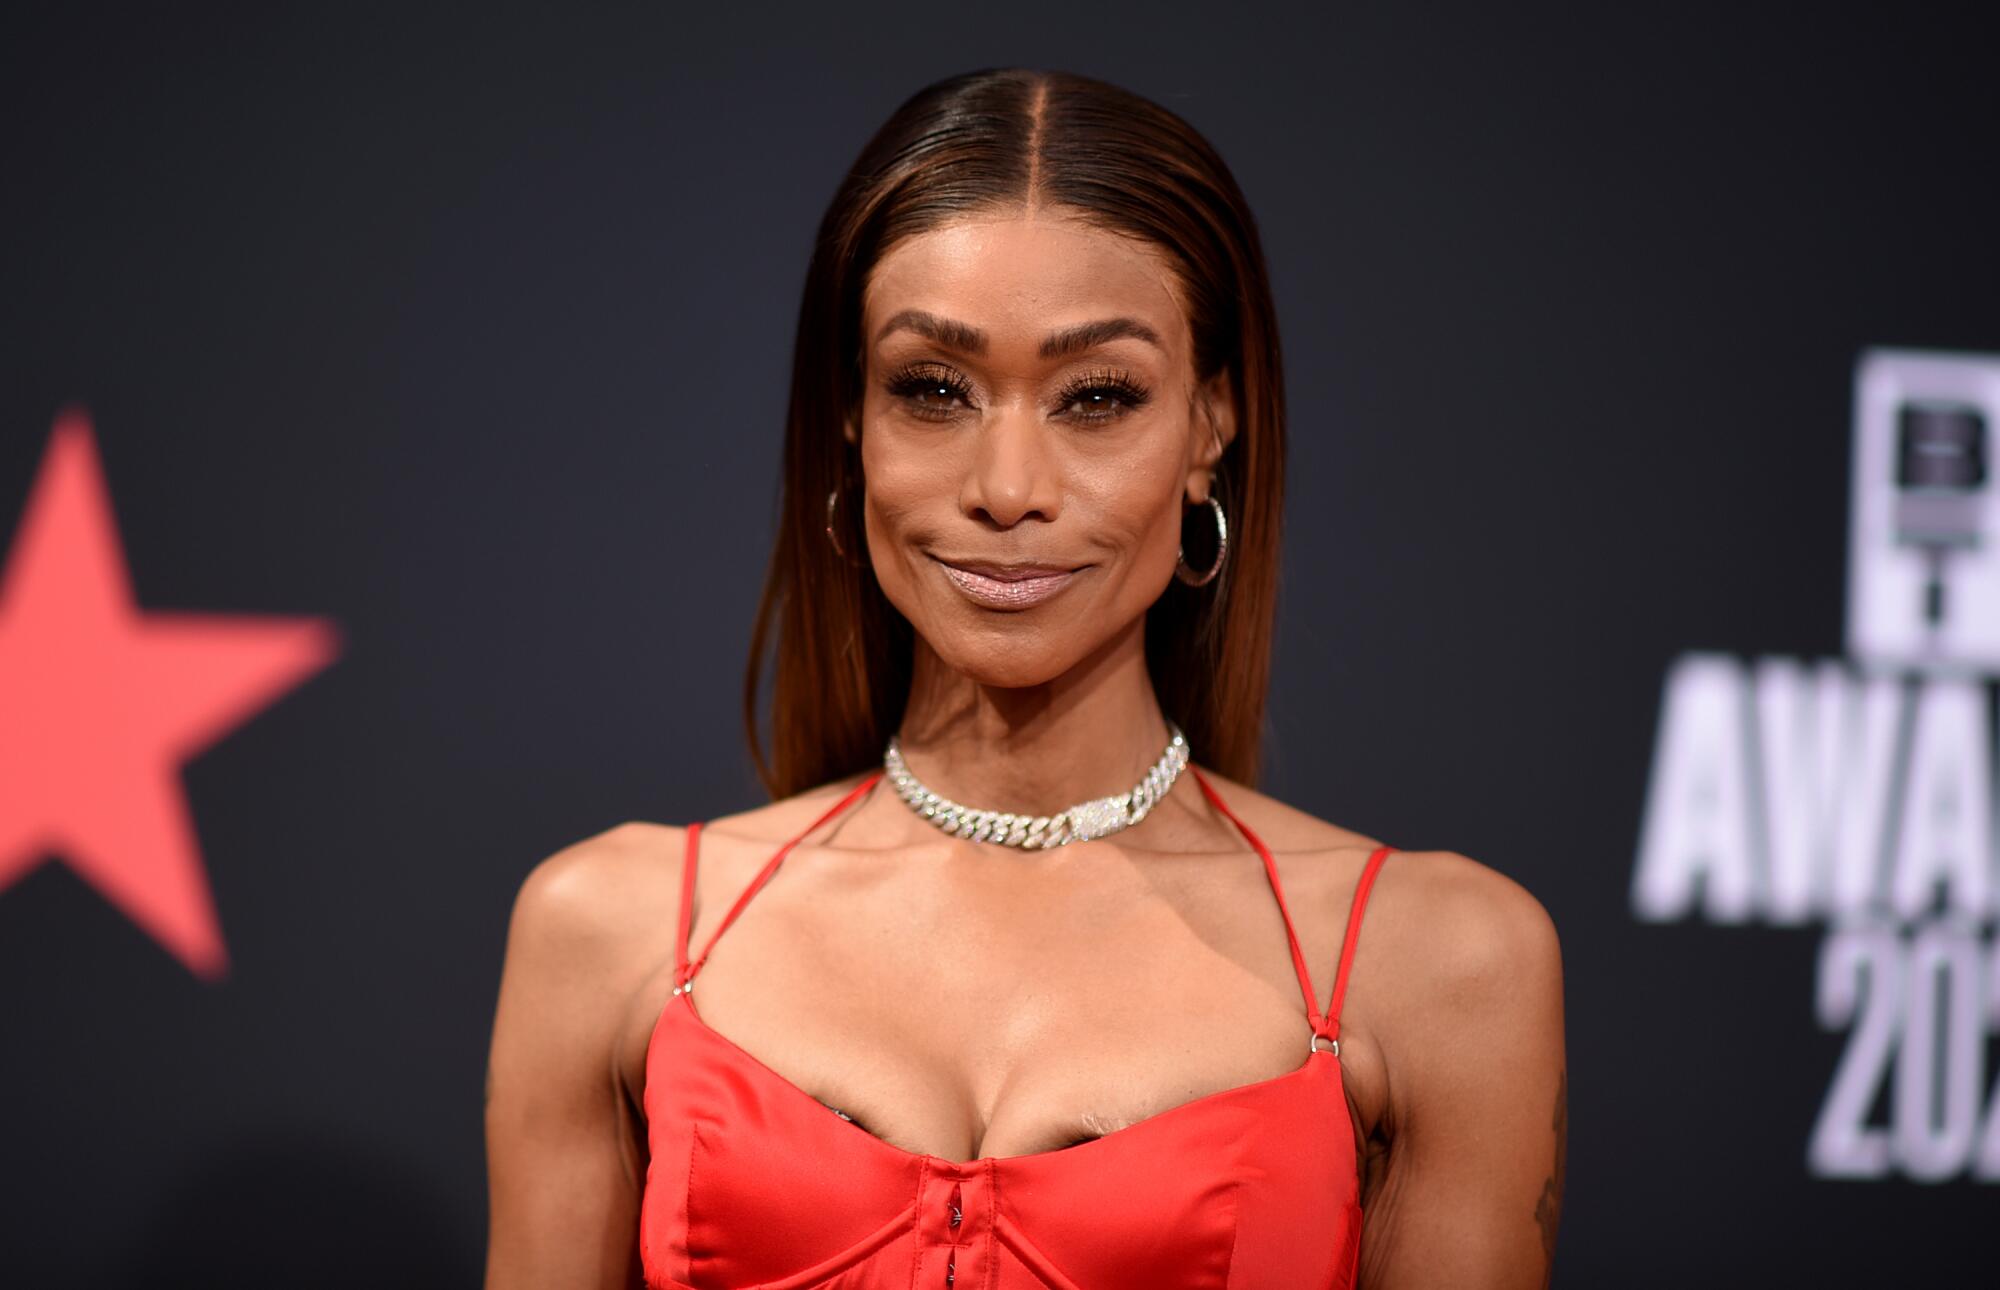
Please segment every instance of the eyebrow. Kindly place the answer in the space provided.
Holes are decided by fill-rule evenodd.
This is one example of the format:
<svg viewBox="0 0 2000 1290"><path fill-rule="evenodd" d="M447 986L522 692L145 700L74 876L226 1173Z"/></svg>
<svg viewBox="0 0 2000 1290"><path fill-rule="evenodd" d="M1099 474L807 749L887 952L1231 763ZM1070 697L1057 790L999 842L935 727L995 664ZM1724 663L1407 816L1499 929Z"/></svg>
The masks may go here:
<svg viewBox="0 0 2000 1290"><path fill-rule="evenodd" d="M1080 324L1051 333L1042 340L1038 352L1041 358L1060 358L1121 338L1132 338L1144 341L1164 350L1165 346L1154 329L1140 320L1128 317L1115 317ZM989 346L986 333L968 324L916 309L908 309L893 315L875 335L877 344L895 330L910 330L948 348L976 355L983 355Z"/></svg>

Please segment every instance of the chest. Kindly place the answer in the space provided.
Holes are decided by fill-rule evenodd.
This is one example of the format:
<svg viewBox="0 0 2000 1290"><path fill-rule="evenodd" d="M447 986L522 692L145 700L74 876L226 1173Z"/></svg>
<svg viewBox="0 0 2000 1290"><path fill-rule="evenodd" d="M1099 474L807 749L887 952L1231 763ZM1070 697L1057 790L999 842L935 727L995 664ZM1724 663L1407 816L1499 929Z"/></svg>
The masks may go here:
<svg viewBox="0 0 2000 1290"><path fill-rule="evenodd" d="M641 1208L641 1254L649 1286L683 1290L711 1286L981 1286L996 1290L1056 1287L1224 1287L1231 1285L1351 1286L1360 1224L1353 1155L1336 1110L1341 1104L1338 1062L1330 1053L1312 1054L1285 1075L1197 1099L1083 1144L1033 1153L952 1160L896 1148L832 1117L814 1100L699 1021L687 997L675 996L654 1031L646 1103L650 1156Z"/></svg>
<svg viewBox="0 0 2000 1290"><path fill-rule="evenodd" d="M818 1102L840 1111L887 1144L946 1159L1020 1155L1095 1139L1199 1098L1290 1072L1307 1054L1304 1004L1280 914L1260 868L1237 855L1128 863L1079 848L1068 865L1002 872L911 862L847 866L796 854L716 940L698 973L699 1013L705 1024ZM1307 870L1286 875L1294 924L1324 1010L1346 908L1328 883ZM749 874L725 862L707 864L698 890L690 945L703 948ZM622 1061L634 1094L643 1086L647 1041L671 988L664 972L635 1004ZM1360 1134L1363 1109L1357 1105L1340 1117Z"/></svg>

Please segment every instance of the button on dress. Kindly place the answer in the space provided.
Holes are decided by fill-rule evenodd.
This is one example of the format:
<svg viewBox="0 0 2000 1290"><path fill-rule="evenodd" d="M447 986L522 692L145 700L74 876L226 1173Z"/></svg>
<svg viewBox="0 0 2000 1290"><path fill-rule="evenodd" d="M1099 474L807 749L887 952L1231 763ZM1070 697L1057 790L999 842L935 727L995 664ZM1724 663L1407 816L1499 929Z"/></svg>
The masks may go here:
<svg viewBox="0 0 2000 1290"><path fill-rule="evenodd" d="M881 776L873 774L776 852L736 900L698 958L690 962L688 941L701 825L687 828L675 984L649 1042L644 1100L650 1155L641 1206L640 1245L645 1284L653 1290L943 1290L1326 1290L1353 1286L1361 1222L1356 1163L1338 1056L1339 1016L1367 895L1391 847L1377 848L1358 879L1327 1013L1320 1013L1271 852L1192 766L1199 787L1260 856L1285 927L1307 1021L1299 1066L1285 1074L1206 1095L1082 1143L1044 1152L960 1162L896 1147L848 1121L706 1024L693 1004L693 981L716 941L799 841L861 797Z"/></svg>

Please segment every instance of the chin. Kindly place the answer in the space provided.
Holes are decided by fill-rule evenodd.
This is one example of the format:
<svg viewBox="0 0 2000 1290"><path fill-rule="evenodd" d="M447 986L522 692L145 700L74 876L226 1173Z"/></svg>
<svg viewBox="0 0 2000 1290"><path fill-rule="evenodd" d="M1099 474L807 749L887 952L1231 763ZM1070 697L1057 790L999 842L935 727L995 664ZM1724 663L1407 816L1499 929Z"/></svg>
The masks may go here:
<svg viewBox="0 0 2000 1290"><path fill-rule="evenodd" d="M982 685L998 688L1027 688L1052 682L1076 665L1089 652L1077 642L1049 640L1053 633L1017 622L1024 615L1006 615L1008 620L984 629L957 628L926 639L942 661L953 670Z"/></svg>

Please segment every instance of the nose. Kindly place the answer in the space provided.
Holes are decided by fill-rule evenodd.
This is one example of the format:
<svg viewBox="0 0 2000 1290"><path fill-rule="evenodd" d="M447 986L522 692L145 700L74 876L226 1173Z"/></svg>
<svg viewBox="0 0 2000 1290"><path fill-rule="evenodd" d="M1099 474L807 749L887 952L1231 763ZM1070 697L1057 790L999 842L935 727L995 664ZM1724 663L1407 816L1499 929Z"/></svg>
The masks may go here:
<svg viewBox="0 0 2000 1290"><path fill-rule="evenodd" d="M995 413L980 424L972 462L961 487L961 510L969 516L1005 530L1031 517L1047 521L1056 519L1060 506L1060 482L1056 463L1050 458L1048 436L1031 409L1010 409Z"/></svg>

